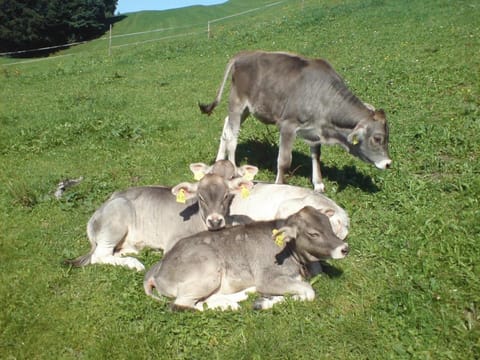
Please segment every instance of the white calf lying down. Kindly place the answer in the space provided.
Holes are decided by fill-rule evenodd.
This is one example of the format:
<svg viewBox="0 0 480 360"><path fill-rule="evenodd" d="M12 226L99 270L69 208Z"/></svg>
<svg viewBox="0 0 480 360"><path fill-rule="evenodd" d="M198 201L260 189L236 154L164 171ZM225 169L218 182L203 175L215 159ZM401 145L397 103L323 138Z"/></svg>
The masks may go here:
<svg viewBox="0 0 480 360"><path fill-rule="evenodd" d="M91 245L91 252L74 260L66 260L65 263L75 266L81 266L98 263L125 266L139 270L144 270L144 266L136 259L132 257L122 257L126 254L135 254L144 247L167 250L174 245L177 240L204 230L216 230L225 227L231 196L243 189L252 187L253 183L241 178L226 180L221 176L210 174L204 177L197 183L182 183L173 188L159 186L141 187L130 188L124 191L114 193L93 215L90 219L87 226L87 232Z"/></svg>
<svg viewBox="0 0 480 360"><path fill-rule="evenodd" d="M333 230L337 236L343 240L348 235L349 227L349 217L345 210L336 204L333 200L322 194L311 189L291 185L256 182L254 186L249 192L248 196L244 196L238 195L234 197L230 206L230 214L233 218L234 223L246 223L244 215L254 221L279 219L285 218L306 206L311 206L325 213L330 219ZM201 163L190 164L190 168L197 178L206 173L225 174L224 168L235 167L229 160L219 160L211 166ZM250 165L245 165L240 172L246 173L248 168L248 174L256 174L258 169ZM220 164L221 171L216 171ZM234 170L229 169L230 173Z"/></svg>
<svg viewBox="0 0 480 360"><path fill-rule="evenodd" d="M145 276L144 287L147 294L153 296L153 287L161 295L175 299L173 303L174 308L203 310L205 303L208 308L238 309L238 302L247 297L245 292L256 291L263 296L274 296L274 299L262 298L255 302L255 308L262 309L269 308L275 303L283 300L283 296L288 294L299 300L313 300L315 296L314 290L309 283L302 280L306 263L328 258L343 259L348 253L348 245L335 235L326 216L312 207L306 207L286 219L252 223L223 229L215 232L202 232L178 241L162 260L151 268Z"/></svg>

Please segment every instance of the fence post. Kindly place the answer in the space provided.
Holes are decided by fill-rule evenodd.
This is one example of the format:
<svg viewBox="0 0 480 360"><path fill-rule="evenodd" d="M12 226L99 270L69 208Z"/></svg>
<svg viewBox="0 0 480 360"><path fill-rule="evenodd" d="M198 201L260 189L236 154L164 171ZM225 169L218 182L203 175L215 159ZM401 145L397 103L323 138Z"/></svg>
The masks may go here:
<svg viewBox="0 0 480 360"><path fill-rule="evenodd" d="M109 31L109 39L108 52L108 56L111 56L111 50L112 34L112 24L110 24Z"/></svg>
<svg viewBox="0 0 480 360"><path fill-rule="evenodd" d="M209 40L210 36L210 21L208 21L207 26L207 37Z"/></svg>

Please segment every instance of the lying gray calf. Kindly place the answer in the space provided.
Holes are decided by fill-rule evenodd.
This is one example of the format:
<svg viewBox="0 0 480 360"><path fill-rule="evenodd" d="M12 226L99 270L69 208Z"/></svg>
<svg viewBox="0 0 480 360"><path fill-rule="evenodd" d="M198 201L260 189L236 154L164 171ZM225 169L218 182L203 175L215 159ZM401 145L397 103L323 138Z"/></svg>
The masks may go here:
<svg viewBox="0 0 480 360"><path fill-rule="evenodd" d="M91 244L91 251L87 254L72 260L66 260L65 263L75 266L83 266L96 263L126 266L138 270L144 270L143 264L133 257L122 256L126 254L135 254L144 247L167 250L172 247L177 240L204 230L217 230L225 227L231 198L234 194L252 187L254 183L241 178L226 180L219 175L209 174L204 177L197 183L181 183L173 188L158 186L149 186L130 188L124 191L114 193L93 215L90 219L87 226L87 234Z"/></svg>
<svg viewBox="0 0 480 360"><path fill-rule="evenodd" d="M230 208L230 215L235 224L247 222L245 216L254 221L259 221L285 218L306 206L311 206L321 211L329 217L334 233L343 240L348 235L349 229L349 218L346 211L325 195L311 189L290 185L255 182L254 186L249 191L247 196L236 195L233 199ZM191 170L197 179L207 173L214 173L223 176L226 174L229 176L235 172L235 167L229 160L219 160L210 166L203 163L195 163L190 165ZM240 170L236 172L238 176L245 176L250 180L257 173L258 169L250 165L243 165Z"/></svg>
<svg viewBox="0 0 480 360"><path fill-rule="evenodd" d="M161 295L175 299L173 303L174 308L203 310L205 303L208 308L238 309L238 302L246 298L246 292L256 291L264 297L254 303L256 308L265 309L282 300L284 295L292 295L294 299L312 301L316 295L310 284L302 280L306 263L328 258L343 259L348 253L348 245L335 235L326 216L312 207L306 207L286 219L240 225L214 232L202 232L179 241L162 259L147 272L144 282L144 289L147 294L154 297L153 288ZM270 300L266 296L274 296Z"/></svg>

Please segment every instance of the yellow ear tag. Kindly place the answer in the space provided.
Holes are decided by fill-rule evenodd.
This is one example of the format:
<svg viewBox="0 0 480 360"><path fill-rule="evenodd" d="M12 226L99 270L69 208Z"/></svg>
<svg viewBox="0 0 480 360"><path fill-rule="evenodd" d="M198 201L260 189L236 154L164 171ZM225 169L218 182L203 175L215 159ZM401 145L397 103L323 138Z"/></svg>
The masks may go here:
<svg viewBox="0 0 480 360"><path fill-rule="evenodd" d="M357 145L359 142L358 138L355 134L355 136L353 136L352 140L352 144L355 145Z"/></svg>
<svg viewBox="0 0 480 360"><path fill-rule="evenodd" d="M179 203L185 204L186 202L186 198L185 191L184 189L180 189L176 196L176 201Z"/></svg>
<svg viewBox="0 0 480 360"><path fill-rule="evenodd" d="M198 181L202 179L204 177L204 173L200 171L195 171L194 174L194 179Z"/></svg>
<svg viewBox="0 0 480 360"><path fill-rule="evenodd" d="M276 245L280 247L283 247L284 243L285 236L283 232L281 234L277 229L273 229L272 232L273 235L276 235L274 240Z"/></svg>
<svg viewBox="0 0 480 360"><path fill-rule="evenodd" d="M248 172L243 175L243 179L250 181L252 181L254 179L254 175L251 173Z"/></svg>
<svg viewBox="0 0 480 360"><path fill-rule="evenodd" d="M241 185L241 195L242 199L244 199L248 198L250 194L249 190L245 185Z"/></svg>

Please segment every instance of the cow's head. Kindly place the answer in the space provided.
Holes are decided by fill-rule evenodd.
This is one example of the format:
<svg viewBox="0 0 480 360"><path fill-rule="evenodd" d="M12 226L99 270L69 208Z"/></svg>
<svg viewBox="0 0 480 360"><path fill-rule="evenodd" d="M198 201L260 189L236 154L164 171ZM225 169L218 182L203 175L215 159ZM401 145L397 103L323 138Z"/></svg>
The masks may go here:
<svg viewBox="0 0 480 360"><path fill-rule="evenodd" d="M194 163L190 164L190 169L193 173L196 180L200 179L206 174L216 174L228 180L238 177L243 177L248 180L252 180L258 172L258 168L252 165L244 165L237 168L230 160L218 160L212 165L208 165L204 163Z"/></svg>
<svg viewBox="0 0 480 360"><path fill-rule="evenodd" d="M329 258L338 259L342 259L347 255L349 250L348 245L334 234L328 216L315 208L308 206L287 218L285 226L279 229L273 236L276 237L281 236L283 240L290 243L291 248L298 260L304 264L311 262Z"/></svg>
<svg viewBox="0 0 480 360"><path fill-rule="evenodd" d="M218 230L226 226L225 218L228 214L232 196L240 192L245 189L250 189L254 186L251 181L241 178L235 178L231 180L227 180L220 176L215 174L206 174L200 181L195 183L183 182L172 188L172 194L179 198L180 194L183 201L196 197L198 201L199 209L201 217L209 230Z"/></svg>
<svg viewBox="0 0 480 360"><path fill-rule="evenodd" d="M388 151L389 131L385 113L382 109L376 110L370 105L366 107L370 115L368 119L360 121L358 124L348 136L349 147L352 154L365 161L375 164L376 167L380 169L386 169L390 167L392 162L389 156Z"/></svg>

